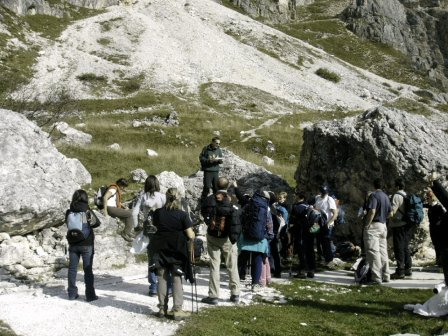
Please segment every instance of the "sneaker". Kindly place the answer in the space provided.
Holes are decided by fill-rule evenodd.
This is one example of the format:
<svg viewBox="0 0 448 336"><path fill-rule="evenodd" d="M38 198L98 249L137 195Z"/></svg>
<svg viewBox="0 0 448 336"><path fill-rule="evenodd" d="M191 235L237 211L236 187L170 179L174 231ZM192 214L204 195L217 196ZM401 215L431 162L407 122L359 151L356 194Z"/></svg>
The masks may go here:
<svg viewBox="0 0 448 336"><path fill-rule="evenodd" d="M382 281L384 283L388 283L391 281L387 278L383 278Z"/></svg>
<svg viewBox="0 0 448 336"><path fill-rule="evenodd" d="M181 310L175 310L177 311L173 311L173 319L176 321L180 321L184 320L192 315L188 312Z"/></svg>
<svg viewBox="0 0 448 336"><path fill-rule="evenodd" d="M75 300L79 298L79 295L77 294L73 296L69 296L69 298L67 299L71 300Z"/></svg>
<svg viewBox="0 0 448 336"><path fill-rule="evenodd" d="M254 292L258 292L262 290L262 286L259 284L254 284L251 286L251 290Z"/></svg>
<svg viewBox="0 0 448 336"><path fill-rule="evenodd" d="M405 269L404 275L407 276L412 276L412 269L407 269L406 271Z"/></svg>
<svg viewBox="0 0 448 336"><path fill-rule="evenodd" d="M99 299L100 298L96 295L91 297L86 298L86 300L87 302L91 302Z"/></svg>
<svg viewBox="0 0 448 336"><path fill-rule="evenodd" d="M230 297L230 301L236 304L238 304L240 300L240 299L239 295L235 295L233 293Z"/></svg>
<svg viewBox="0 0 448 336"><path fill-rule="evenodd" d="M201 302L204 303L213 305L217 305L218 304L218 300L219 299L210 297L206 297L202 299Z"/></svg>
<svg viewBox="0 0 448 336"><path fill-rule="evenodd" d="M406 276L402 273L398 273L396 272L392 274L391 274L390 278L395 280L398 279L404 279L405 277Z"/></svg>
<svg viewBox="0 0 448 336"><path fill-rule="evenodd" d="M157 292L155 292L149 291L148 295L151 297L153 297L157 296Z"/></svg>

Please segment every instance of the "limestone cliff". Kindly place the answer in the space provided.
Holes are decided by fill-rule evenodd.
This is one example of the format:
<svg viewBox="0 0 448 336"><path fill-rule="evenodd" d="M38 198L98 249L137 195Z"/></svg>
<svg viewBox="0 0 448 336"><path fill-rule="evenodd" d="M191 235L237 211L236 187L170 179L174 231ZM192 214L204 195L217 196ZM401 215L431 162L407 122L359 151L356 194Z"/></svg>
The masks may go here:
<svg viewBox="0 0 448 336"><path fill-rule="evenodd" d="M419 1L415 0L353 0L342 14L342 18L347 22L348 28L361 37L390 45L408 56L416 70L423 72L435 83L448 90L448 1L444 0Z"/></svg>

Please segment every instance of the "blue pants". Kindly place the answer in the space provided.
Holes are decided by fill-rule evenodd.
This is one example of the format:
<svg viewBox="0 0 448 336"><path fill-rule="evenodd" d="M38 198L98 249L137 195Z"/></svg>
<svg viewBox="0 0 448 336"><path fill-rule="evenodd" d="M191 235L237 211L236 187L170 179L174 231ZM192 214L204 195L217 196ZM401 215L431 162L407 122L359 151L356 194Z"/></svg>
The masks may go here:
<svg viewBox="0 0 448 336"><path fill-rule="evenodd" d="M254 252L242 250L238 257L238 265L239 275L241 280L245 279L246 273L246 268L250 258L252 258L250 268L251 266L251 272L252 284L259 284L261 276L263 263L263 253L259 252Z"/></svg>
<svg viewBox="0 0 448 336"><path fill-rule="evenodd" d="M94 254L94 246L69 246L69 258L68 281L68 294L69 298L75 298L78 293L78 289L76 285L77 270L80 258L82 257L84 274L85 290L85 295L87 300L94 298L96 296L94 286L94 277L92 269L93 258Z"/></svg>

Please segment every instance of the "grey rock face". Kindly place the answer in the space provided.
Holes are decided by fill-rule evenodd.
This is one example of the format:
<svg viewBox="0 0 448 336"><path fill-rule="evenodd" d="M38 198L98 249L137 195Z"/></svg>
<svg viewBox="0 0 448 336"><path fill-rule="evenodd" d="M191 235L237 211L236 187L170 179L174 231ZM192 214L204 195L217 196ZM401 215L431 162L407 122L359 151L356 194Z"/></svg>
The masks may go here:
<svg viewBox="0 0 448 336"><path fill-rule="evenodd" d="M427 178L433 171L445 176L448 169L448 140L447 135L428 119L422 116L411 114L397 110L392 110L380 107L366 112L359 116L335 121L319 123L304 129L304 144L302 148L300 163L295 175L298 186L311 194L317 194L320 183L327 183L332 191L347 205L347 217L350 222L355 223L357 209L362 206L367 192L373 189L372 180L377 177L383 178L385 183L385 191L390 193L394 192L394 182L397 177L403 177L409 191L420 192L429 185Z"/></svg>
<svg viewBox="0 0 448 336"><path fill-rule="evenodd" d="M348 24L348 28L361 37L388 44L409 56L415 68L427 74L437 84L448 87L448 50L447 46L448 32L448 7L446 1L425 1L391 0L386 1L378 0L358 0L352 2L343 13L342 17Z"/></svg>
<svg viewBox="0 0 448 336"><path fill-rule="evenodd" d="M314 0L259 0L255 1L247 0L233 0L233 4L239 7L245 11L245 12L254 17L262 17L267 20L273 22L286 22L291 19L295 18L295 11L297 6L301 6L310 4L314 3Z"/></svg>
<svg viewBox="0 0 448 336"><path fill-rule="evenodd" d="M11 111L0 109L0 150L2 158L0 162L0 185L3 191L0 201L0 232L6 232L12 235L23 234L59 224L63 221L64 212L67 208L73 192L82 185L91 183L91 176L80 162L76 159L70 159L58 152L51 142L47 134L22 115Z"/></svg>
<svg viewBox="0 0 448 336"><path fill-rule="evenodd" d="M55 5L53 3L50 7L50 2L43 0L0 0L0 6L3 6L15 13L19 15L24 15L43 14L56 16L61 17L64 15L64 7L63 3ZM68 0L67 2L75 6L96 9L106 8L105 7L119 4L120 0Z"/></svg>

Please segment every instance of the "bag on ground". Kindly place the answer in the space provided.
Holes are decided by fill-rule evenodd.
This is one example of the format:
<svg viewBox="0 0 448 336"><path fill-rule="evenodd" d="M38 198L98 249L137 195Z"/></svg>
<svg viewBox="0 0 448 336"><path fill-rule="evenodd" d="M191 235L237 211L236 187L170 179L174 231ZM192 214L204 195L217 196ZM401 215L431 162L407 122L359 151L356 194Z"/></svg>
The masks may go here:
<svg viewBox="0 0 448 336"><path fill-rule="evenodd" d="M104 205L103 200L104 196L106 193L109 187L104 185L100 187L94 196L94 203L97 207L97 208L101 210L104 209Z"/></svg>
<svg viewBox="0 0 448 336"><path fill-rule="evenodd" d="M255 193L248 203L243 209L242 222L242 228L245 239L257 241L261 241L265 238L268 210L269 204L269 200L265 197L259 194L260 193Z"/></svg>
<svg viewBox="0 0 448 336"><path fill-rule="evenodd" d="M355 264L356 266L354 274L354 278L355 282L359 284L363 284L367 283L371 281L371 271L370 266L365 257L361 257L363 258L359 258Z"/></svg>
<svg viewBox="0 0 448 336"><path fill-rule="evenodd" d="M68 216L66 221L68 230L66 236L68 243L77 243L82 241L88 238L91 232L91 229L88 221L86 212L69 212Z"/></svg>

